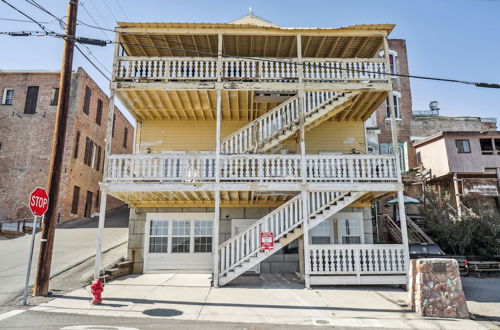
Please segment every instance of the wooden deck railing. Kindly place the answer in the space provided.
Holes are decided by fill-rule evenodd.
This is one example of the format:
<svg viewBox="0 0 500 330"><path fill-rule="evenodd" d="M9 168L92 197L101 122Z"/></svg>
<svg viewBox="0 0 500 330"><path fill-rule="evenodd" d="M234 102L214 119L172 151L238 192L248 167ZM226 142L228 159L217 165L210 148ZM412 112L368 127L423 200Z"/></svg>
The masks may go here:
<svg viewBox="0 0 500 330"><path fill-rule="evenodd" d="M223 80L277 81L284 82L293 82L298 80L299 70L303 70L303 81L337 82L387 82L385 58L304 58L302 65L298 65L295 59L282 58L246 59L224 58L222 62L221 75ZM124 56L117 59L113 77L113 81L167 81L192 80L213 81L217 80L217 57L140 57Z"/></svg>
<svg viewBox="0 0 500 330"><path fill-rule="evenodd" d="M331 275L368 274L372 275L383 274L405 274L407 265L404 260L404 248L402 244L350 244L346 245L311 245L309 249L310 255L311 275Z"/></svg>
<svg viewBox="0 0 500 330"><path fill-rule="evenodd" d="M216 155L212 154L181 155L175 154L156 154L110 155L106 182L213 182L216 176L215 169ZM398 176L396 168L396 158L392 155L306 155L306 177L308 182L397 182ZM301 169L301 155L276 155L258 154L246 155L238 154L236 155L222 155L220 161L220 180L224 182L300 182L302 178Z"/></svg>

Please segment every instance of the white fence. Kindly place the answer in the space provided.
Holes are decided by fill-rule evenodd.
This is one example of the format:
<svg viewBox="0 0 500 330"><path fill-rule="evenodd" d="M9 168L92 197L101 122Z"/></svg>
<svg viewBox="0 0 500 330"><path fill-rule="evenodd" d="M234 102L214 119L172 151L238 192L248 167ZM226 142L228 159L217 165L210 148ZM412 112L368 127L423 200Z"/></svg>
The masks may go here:
<svg viewBox="0 0 500 330"><path fill-rule="evenodd" d="M110 155L106 182L152 182L156 181L191 182L210 182L215 180L216 174L216 157L214 153L208 154L184 155L158 154ZM306 177L309 182L397 182L398 176L394 155L306 155ZM220 181L232 182L298 182L302 179L301 172L301 155L275 155L255 154L253 155L222 155L220 159Z"/></svg>
<svg viewBox="0 0 500 330"><path fill-rule="evenodd" d="M402 244L352 244L347 245L310 245L310 252L311 275L358 275L367 274L371 275L386 274L405 274L406 270L406 266L404 256L404 248Z"/></svg>
<svg viewBox="0 0 500 330"><path fill-rule="evenodd" d="M366 82L387 81L385 59L371 58L360 59L356 58L345 59L327 58L303 58L303 65L298 65L295 60L283 58L249 59L242 59L224 58L222 62L221 75L223 80L233 80L237 79L257 81L297 81L299 76L299 70L303 70L304 81L339 81ZM127 81L150 80L158 81L181 80L217 80L217 58L213 57L126 57L118 57L113 77L113 81Z"/></svg>

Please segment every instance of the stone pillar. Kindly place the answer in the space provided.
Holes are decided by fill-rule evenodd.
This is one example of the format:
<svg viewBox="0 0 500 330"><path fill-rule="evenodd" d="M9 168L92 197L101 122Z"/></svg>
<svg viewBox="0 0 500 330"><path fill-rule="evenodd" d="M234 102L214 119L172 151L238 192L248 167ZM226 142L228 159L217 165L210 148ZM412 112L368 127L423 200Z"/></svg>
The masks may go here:
<svg viewBox="0 0 500 330"><path fill-rule="evenodd" d="M463 292L460 278L458 262L453 259L424 259L412 260L410 265L409 296L408 306L415 310L417 314L424 316L439 317L462 318L469 318L465 295Z"/></svg>

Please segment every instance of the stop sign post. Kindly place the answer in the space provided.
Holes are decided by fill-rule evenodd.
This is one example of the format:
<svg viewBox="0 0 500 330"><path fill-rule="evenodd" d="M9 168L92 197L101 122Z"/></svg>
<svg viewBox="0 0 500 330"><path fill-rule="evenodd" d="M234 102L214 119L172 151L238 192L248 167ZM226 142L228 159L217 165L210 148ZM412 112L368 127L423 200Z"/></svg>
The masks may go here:
<svg viewBox="0 0 500 330"><path fill-rule="evenodd" d="M34 243L36 232L37 221L38 217L42 217L46 212L48 208L49 202L48 194L45 189L38 187L30 194L29 201L29 206L32 213L34 217L32 229L32 236L29 256L27 273L25 281L25 286L23 300L23 304L26 305L29 282L33 253Z"/></svg>

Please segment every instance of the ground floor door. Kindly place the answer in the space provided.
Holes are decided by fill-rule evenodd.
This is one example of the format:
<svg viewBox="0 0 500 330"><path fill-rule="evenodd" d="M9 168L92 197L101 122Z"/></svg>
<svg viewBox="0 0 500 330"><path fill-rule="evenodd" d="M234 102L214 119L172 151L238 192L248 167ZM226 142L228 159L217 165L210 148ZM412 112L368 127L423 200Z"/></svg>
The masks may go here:
<svg viewBox="0 0 500 330"><path fill-rule="evenodd" d="M258 219L232 219L231 224L231 235L232 237L241 233L245 231L250 225L254 224L257 220ZM247 271L259 274L260 274L260 264L257 264L257 265Z"/></svg>
<svg viewBox="0 0 500 330"><path fill-rule="evenodd" d="M148 213L146 219L144 253L144 272L212 272L213 257L212 253L213 223L214 213Z"/></svg>
<svg viewBox="0 0 500 330"><path fill-rule="evenodd" d="M85 205L84 212L84 217L91 217L92 203L93 196L92 192L88 191L87 192Z"/></svg>

